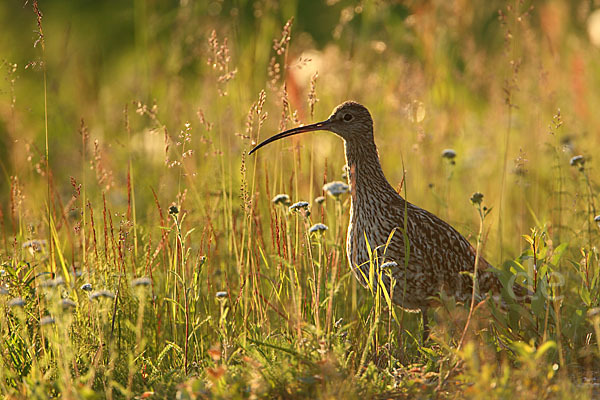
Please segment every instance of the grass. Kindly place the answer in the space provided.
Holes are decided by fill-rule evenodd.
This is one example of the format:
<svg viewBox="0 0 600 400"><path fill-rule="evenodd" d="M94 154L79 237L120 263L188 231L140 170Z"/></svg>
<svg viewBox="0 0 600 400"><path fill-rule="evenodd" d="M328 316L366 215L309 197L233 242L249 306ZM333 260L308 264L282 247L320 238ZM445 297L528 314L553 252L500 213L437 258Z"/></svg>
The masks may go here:
<svg viewBox="0 0 600 400"><path fill-rule="evenodd" d="M591 398L598 395L600 315L596 161L594 151L598 146L598 53L582 28L592 10L566 2L530 4L519 1L478 4L352 4L343 0L332 5L233 1L162 6L141 2L112 7L56 2L40 5L36 16L29 2L24 7L0 6L3 81L0 85L0 281L0 392L4 398L386 398ZM530 304L518 304L504 293L504 309L490 302L461 305L441 294L440 306L431 311L432 341L421 343L421 318L394 307L378 284L361 289L346 262L345 243L349 195L328 196L322 185L343 179L343 143L328 133L305 134L272 145L248 157L253 144L283 129L325 118L334 106L347 99L357 99L372 111L383 168L390 182L412 202L436 213L466 235L496 267L504 283L522 279L535 294ZM311 204L291 212L288 206L301 200ZM474 192L484 193L483 201L469 203ZM373 271L370 282L383 278Z"/></svg>

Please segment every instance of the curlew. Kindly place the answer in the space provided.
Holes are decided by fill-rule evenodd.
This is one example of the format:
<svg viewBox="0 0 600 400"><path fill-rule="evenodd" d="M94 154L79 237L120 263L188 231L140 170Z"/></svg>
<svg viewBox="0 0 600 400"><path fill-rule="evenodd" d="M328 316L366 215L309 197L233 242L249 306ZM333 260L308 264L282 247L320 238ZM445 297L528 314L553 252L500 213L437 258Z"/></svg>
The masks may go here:
<svg viewBox="0 0 600 400"><path fill-rule="evenodd" d="M335 133L344 140L345 156L348 167L351 199L350 216L346 243L348 260L354 274L363 286L367 285L374 269L384 265L390 269L390 274L381 274L381 281L389 293L392 277L396 282L392 295L393 302L408 312L422 312L424 340L428 335L427 310L433 300L441 291L454 296L457 301L466 302L471 299L476 251L466 238L450 225L435 215L406 201L384 177L373 135L373 120L367 108L357 102L347 101L335 108L330 117L325 121L284 131L265 140L251 150L250 154L271 142L300 133L323 130ZM477 271L477 282L480 293L499 292L501 285L497 277L490 269L490 264L480 256ZM378 249L376 261L369 254L369 249Z"/></svg>

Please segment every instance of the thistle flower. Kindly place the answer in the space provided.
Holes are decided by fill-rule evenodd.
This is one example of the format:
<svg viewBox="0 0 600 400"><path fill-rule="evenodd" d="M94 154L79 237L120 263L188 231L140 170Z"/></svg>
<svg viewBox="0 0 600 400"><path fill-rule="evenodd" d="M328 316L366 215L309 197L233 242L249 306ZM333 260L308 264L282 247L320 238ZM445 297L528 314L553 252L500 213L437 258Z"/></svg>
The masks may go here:
<svg viewBox="0 0 600 400"><path fill-rule="evenodd" d="M13 307L23 307L25 304L25 302L22 297L16 297L8 301L7 305L12 308Z"/></svg>
<svg viewBox="0 0 600 400"><path fill-rule="evenodd" d="M325 198L324 196L320 196L316 198L315 197L314 202L319 205L320 205L324 203L325 202Z"/></svg>
<svg viewBox="0 0 600 400"><path fill-rule="evenodd" d="M334 181L326 184L323 186L323 190L325 191L331 196L337 199L338 199L341 194L347 193L349 189L348 185L342 182L338 181Z"/></svg>
<svg viewBox="0 0 600 400"><path fill-rule="evenodd" d="M299 201L290 206L289 209L290 212L304 210L308 210L309 204L308 202L304 201Z"/></svg>
<svg viewBox="0 0 600 400"><path fill-rule="evenodd" d="M90 283L87 283L83 284L80 288L81 290L86 291L91 291L92 289L92 285Z"/></svg>
<svg viewBox="0 0 600 400"><path fill-rule="evenodd" d="M292 203L291 202L289 196L286 194L278 194L271 200L273 204L277 205L288 206Z"/></svg>
<svg viewBox="0 0 600 400"><path fill-rule="evenodd" d="M309 234L316 233L324 233L328 228L327 226L321 223L318 223L314 225L309 229Z"/></svg>
<svg viewBox="0 0 600 400"><path fill-rule="evenodd" d="M40 319L40 324L41 326L50 325L55 323L55 319L53 317L49 316L45 316Z"/></svg>
<svg viewBox="0 0 600 400"><path fill-rule="evenodd" d="M132 280L131 286L132 285L133 287L144 286L150 286L151 284L152 283L150 278L146 277L142 277Z"/></svg>
<svg viewBox="0 0 600 400"><path fill-rule="evenodd" d="M216 298L219 299L224 299L228 297L228 295L227 291L218 291L216 294Z"/></svg>
<svg viewBox="0 0 600 400"><path fill-rule="evenodd" d="M90 299L94 299L107 298L113 299L115 298L115 294L110 291L104 289L102 290L96 291L91 293L90 295Z"/></svg>

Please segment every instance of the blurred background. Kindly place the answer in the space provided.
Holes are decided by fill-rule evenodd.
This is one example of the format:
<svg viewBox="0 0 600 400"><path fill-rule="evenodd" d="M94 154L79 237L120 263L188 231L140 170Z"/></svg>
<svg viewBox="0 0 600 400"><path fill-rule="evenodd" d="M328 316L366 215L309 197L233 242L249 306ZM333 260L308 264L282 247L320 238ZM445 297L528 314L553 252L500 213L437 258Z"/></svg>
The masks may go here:
<svg viewBox="0 0 600 400"><path fill-rule="evenodd" d="M161 1L101 2L83 1L40 1L44 50L31 0L4 2L0 5L0 75L0 196L4 223L8 225L16 196L25 204L21 211L31 227L40 222L32 210L43 205L45 193L45 159L44 98L46 94L50 164L55 188L67 204L76 183L87 182L90 195L104 193L116 208L126 207L128 163L132 162L137 193L138 217L143 221L153 209L152 187L162 200L175 201L180 183L172 171L182 132L190 131L193 156L182 161L202 196L228 192L233 203L239 203L240 162L253 143L284 128L327 117L334 106L348 99L356 99L371 109L384 170L394 186L404 180L409 200L442 216L468 235L476 228L477 219L468 202L473 191L484 192L487 206L495 208L489 219L487 251L495 262L518 253L523 244L520 236L536 223L549 225L558 236L562 230L573 237L591 227L589 200L597 186L588 187L578 169L569 167L570 158L582 153L593 176L595 155L600 143L600 114L596 112L600 98L600 4L596 1L373 1ZM283 142L259 155L256 192L264 197L264 177L261 167L269 167L271 192L287 192L294 199L315 197L325 176L339 180L344 162L341 142L330 134L322 133ZM248 111L265 89L264 124L248 127ZM453 149L457 155L452 161L441 156L443 149ZM318 102L310 109L311 79ZM286 151L298 145L304 149L296 157ZM563 209L576 210L568 225ZM292 174L300 185L289 185ZM287 33L283 27L293 17Z"/></svg>

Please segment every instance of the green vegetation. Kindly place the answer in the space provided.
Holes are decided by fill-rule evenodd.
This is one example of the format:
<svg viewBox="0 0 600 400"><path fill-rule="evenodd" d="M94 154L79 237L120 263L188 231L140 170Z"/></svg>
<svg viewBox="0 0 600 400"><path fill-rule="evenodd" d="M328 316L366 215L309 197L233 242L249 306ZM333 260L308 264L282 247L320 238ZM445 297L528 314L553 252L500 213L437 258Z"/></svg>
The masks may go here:
<svg viewBox="0 0 600 400"><path fill-rule="evenodd" d="M592 1L444 1L260 1L231 0L162 2L138 0L131 2L50 1L41 3L4 1L0 6L0 265L0 396L13 399L138 398L590 398L598 395L600 359L600 305L597 153L600 143L600 85L599 14L593 14ZM390 306L385 293L360 288L346 263L345 244L349 194L327 195L322 185L342 179L344 160L341 140L326 132L296 136L247 156L253 144L283 129L325 118L339 102L355 98L371 109L384 172L410 201L443 217L479 247L505 282L520 278L535 294L530 304L520 304L503 295L503 308L488 300L471 309L443 296L432 314L432 340L421 344L421 317ZM309 201L309 207L287 208L298 201Z"/></svg>

